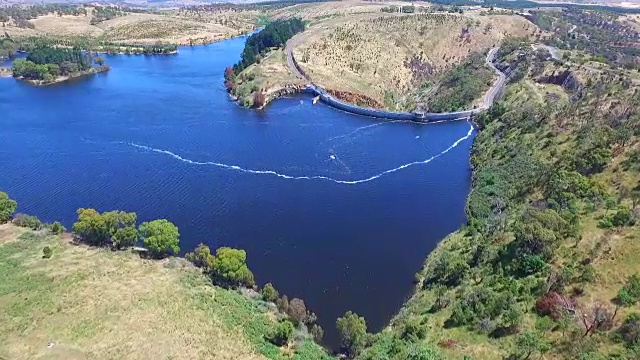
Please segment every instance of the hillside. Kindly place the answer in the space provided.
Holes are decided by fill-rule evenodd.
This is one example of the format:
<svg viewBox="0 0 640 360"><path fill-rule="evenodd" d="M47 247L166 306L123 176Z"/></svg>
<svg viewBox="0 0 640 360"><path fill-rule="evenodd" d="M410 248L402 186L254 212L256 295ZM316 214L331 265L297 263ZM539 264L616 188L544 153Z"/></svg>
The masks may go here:
<svg viewBox="0 0 640 360"><path fill-rule="evenodd" d="M159 43L185 45L207 43L246 33L253 30L257 24L260 11L244 8L215 7L207 8L183 8L175 10L157 11L150 9L141 9L119 8L102 6L62 5L36 5L29 11L19 11L12 8L7 8L0 12L0 21L6 34L11 37L44 36L59 38L89 37L104 41L134 44L154 44Z"/></svg>
<svg viewBox="0 0 640 360"><path fill-rule="evenodd" d="M132 252L91 247L73 242L70 235L50 235L47 229L34 231L8 224L0 225L0 321L0 358L59 359L96 359L119 358L137 359L162 358L187 359L290 359L316 359L323 356L319 348L303 341L298 347L280 349L265 339L276 325L275 314L267 304L247 297L235 291L212 286L210 280L198 269L184 259L172 258L161 260L144 259ZM43 249L48 246L53 252L50 258L43 257Z"/></svg>
<svg viewBox="0 0 640 360"><path fill-rule="evenodd" d="M497 46L506 37L535 37L541 35L537 27L526 19L510 12L494 11L463 11L452 7L421 5L414 6L407 3L379 3L352 0L340 2L328 2L294 5L271 11L270 16L275 19L299 18L307 21L307 28L290 41L293 55L309 79L346 101L371 107L407 111L419 109L438 112L465 109L477 105L493 80L494 74L485 64L485 56L490 49ZM299 84L294 74L281 72L278 83L255 81L256 73L266 72L263 68L274 66L274 57L264 55L270 59L268 64L257 64L251 69L238 75L240 88L232 91L245 105L250 105L257 91L269 95L282 89L283 84ZM466 91L464 95L451 100L449 94L459 94Z"/></svg>
<svg viewBox="0 0 640 360"><path fill-rule="evenodd" d="M427 108L430 95L437 90L441 76L463 62L473 54L485 54L491 48L499 44L505 36L531 36L537 28L522 18L510 15L494 15L434 13L420 14L388 15L383 13L345 17L318 23L301 35L294 50L294 54L300 65L313 81L330 89L361 94L371 98L386 108L402 110L418 107Z"/></svg>
<svg viewBox="0 0 640 360"><path fill-rule="evenodd" d="M385 331L374 336L359 358L366 359L389 358L399 360L398 349L416 345L437 347L443 358L509 359L637 359L640 355L640 324L637 314L640 310L640 272L638 219L640 131L640 83L636 72L619 67L618 60L625 58L623 53L611 53L611 60L599 68L582 64L554 60L545 50L534 50L527 42L511 40L501 48L497 64L510 74L510 83L502 102L475 120L480 129L472 150L473 186L467 202L468 225L441 242L417 275L418 283L415 293ZM617 32L600 32L607 40L591 42L592 47L581 52L583 58L606 52ZM592 31L589 24L584 30L579 22L575 32Z"/></svg>

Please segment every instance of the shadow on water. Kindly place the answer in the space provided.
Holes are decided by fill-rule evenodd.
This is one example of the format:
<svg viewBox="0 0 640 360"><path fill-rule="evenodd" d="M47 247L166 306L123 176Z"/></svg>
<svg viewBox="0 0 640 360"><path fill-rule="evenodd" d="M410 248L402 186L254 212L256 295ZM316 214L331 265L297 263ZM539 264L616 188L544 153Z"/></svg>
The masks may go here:
<svg viewBox="0 0 640 360"><path fill-rule="evenodd" d="M223 85L223 69L237 61L245 39L234 39L206 46L180 49L179 55L166 57L106 56L111 72L63 85L38 88L9 79L0 80L0 169L0 187L18 200L21 212L33 214L47 221L60 220L69 228L79 207L93 207L101 210L120 209L138 212L139 222L163 217L179 225L184 252L203 242L213 247L229 246L247 249L248 261L260 284L270 282L290 297L301 297L318 316L329 346L336 348L338 343L334 320L350 309L366 317L371 332L382 328L411 293L413 276L438 241L464 223L464 203L470 187L469 152L473 136L467 122L424 125L378 121L349 115L312 102L309 96L280 99L261 112L240 108L228 98Z"/></svg>

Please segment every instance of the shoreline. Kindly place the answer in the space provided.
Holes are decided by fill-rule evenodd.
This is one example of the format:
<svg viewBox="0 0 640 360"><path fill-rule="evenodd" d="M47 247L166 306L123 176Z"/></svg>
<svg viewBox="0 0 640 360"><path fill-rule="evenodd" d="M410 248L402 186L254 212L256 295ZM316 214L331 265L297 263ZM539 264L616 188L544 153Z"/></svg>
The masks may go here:
<svg viewBox="0 0 640 360"><path fill-rule="evenodd" d="M22 78L24 77L14 78L17 80L22 81L34 86L39 87L54 85L85 77L101 73L109 72L110 68L111 67L105 66L98 68L93 68L86 71L81 72L66 76L60 76L52 81L50 82L44 82L44 80L28 79Z"/></svg>

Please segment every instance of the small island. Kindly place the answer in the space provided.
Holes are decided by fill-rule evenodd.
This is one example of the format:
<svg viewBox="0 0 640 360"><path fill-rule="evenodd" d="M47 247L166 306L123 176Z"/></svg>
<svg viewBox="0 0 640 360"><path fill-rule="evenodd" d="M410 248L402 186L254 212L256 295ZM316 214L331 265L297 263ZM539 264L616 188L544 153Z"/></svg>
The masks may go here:
<svg viewBox="0 0 640 360"><path fill-rule="evenodd" d="M78 50L42 47L34 50L25 58L16 59L13 63L12 72L14 78L24 80L35 85L48 85L63 82L71 79L108 71L110 68L105 62L102 57L93 57L89 54Z"/></svg>

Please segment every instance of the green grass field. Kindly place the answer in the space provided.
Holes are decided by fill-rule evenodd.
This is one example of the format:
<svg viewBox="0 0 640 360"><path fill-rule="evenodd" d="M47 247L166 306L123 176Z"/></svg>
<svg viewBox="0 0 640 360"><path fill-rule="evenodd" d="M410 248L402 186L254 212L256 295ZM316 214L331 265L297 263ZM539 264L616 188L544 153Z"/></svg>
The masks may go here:
<svg viewBox="0 0 640 360"><path fill-rule="evenodd" d="M182 258L172 258L159 261L142 259L132 252L116 252L73 244L68 235L53 236L43 232L34 232L6 224L0 226L0 336L0 359L198 359L320 359L325 356L318 346L307 341L297 344L295 348L279 348L266 341L264 337L275 323L275 319L262 302L250 299L237 292L212 286L208 278ZM50 259L43 258L43 249L47 245L54 251Z"/></svg>

